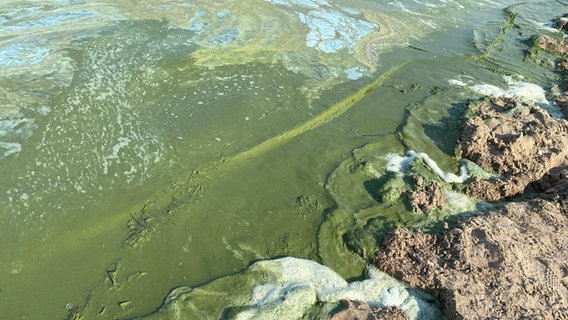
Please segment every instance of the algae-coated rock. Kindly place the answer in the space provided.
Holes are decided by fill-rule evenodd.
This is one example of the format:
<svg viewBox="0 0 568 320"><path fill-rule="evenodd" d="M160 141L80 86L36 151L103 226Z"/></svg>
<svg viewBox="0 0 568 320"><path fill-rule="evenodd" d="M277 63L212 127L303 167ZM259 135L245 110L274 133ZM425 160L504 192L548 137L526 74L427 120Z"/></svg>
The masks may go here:
<svg viewBox="0 0 568 320"><path fill-rule="evenodd" d="M381 203L388 205L394 204L397 200L398 201L404 191L408 190L408 185L403 181L403 176L398 174L391 173L380 179L381 184L377 191L377 196Z"/></svg>

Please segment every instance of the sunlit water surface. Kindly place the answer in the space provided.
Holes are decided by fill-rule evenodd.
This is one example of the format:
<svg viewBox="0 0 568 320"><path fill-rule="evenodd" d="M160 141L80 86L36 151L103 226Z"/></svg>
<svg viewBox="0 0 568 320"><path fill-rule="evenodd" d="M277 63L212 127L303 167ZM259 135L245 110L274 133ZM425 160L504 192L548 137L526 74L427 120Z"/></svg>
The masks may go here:
<svg viewBox="0 0 568 320"><path fill-rule="evenodd" d="M321 231L322 222L337 208L354 214L376 205L372 174L367 179L352 175L354 158L368 159L380 173L387 153L403 154L409 149L428 153L445 171L457 172L458 160L453 157L453 144L459 127L452 112L476 93L466 87L487 83L506 89L509 77L546 86L557 78L537 64L524 64L527 38L538 32L551 32L547 23L568 7L561 1L443 1L357 1L293 0L179 1L16 1L2 0L0 4L0 316L4 319L60 319L72 314L86 318L128 318L147 314L159 307L170 289L183 285L195 286L241 270L254 261L282 256L308 258L325 264L347 278L360 276L363 264L326 254L322 245L330 242ZM383 208L372 213L389 221L386 225L420 224L422 219L396 209ZM508 28L513 16L515 28Z"/></svg>

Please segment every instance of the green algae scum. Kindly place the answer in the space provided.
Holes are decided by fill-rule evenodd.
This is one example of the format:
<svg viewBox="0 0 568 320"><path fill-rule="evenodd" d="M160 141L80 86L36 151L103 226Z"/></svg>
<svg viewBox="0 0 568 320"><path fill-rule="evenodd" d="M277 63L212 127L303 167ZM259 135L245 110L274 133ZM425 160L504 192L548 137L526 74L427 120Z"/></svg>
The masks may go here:
<svg viewBox="0 0 568 320"><path fill-rule="evenodd" d="M0 9L0 319L323 319L333 313L342 299L362 300L374 306L397 305L415 319L440 319L443 313L434 298L408 286L369 266L383 235L397 225L434 232L459 217L491 205L465 197L462 183L470 177L490 178L494 175L454 156L466 102L488 94L519 96L555 111L548 89L559 77L548 69L555 62L545 53L531 49L531 36L544 33L561 38L548 24L568 8L564 1L404 1L340 0L144 1L69 0L27 1L3 0ZM415 176L440 185L447 204L426 213L412 207L403 195L416 185Z"/></svg>

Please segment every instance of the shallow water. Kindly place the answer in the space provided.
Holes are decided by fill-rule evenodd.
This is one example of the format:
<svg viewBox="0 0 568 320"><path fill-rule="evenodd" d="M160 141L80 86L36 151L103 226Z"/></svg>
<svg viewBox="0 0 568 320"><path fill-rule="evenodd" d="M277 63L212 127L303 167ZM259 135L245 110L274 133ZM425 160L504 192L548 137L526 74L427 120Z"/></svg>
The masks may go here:
<svg viewBox="0 0 568 320"><path fill-rule="evenodd" d="M516 5L517 1L359 1L273 0L168 2L167 6L157 1L2 1L0 8L0 176L0 314L6 319L64 318L69 312L85 318L128 318L147 314L159 307L170 289L181 285L195 286L241 270L254 261L287 255L320 261L347 278L359 277L366 265L355 257L333 254L334 248L346 246L326 229L326 222L344 212L360 221L342 220L346 229L356 229L371 219L384 228L394 225L428 226L427 218L410 215L403 206L377 207L376 179L369 170L357 171L362 161L382 173L387 153L426 152L446 172L459 172L453 149L465 100L479 96L472 87L489 84L507 91L509 78L548 87L557 77L546 69L547 62L525 64L526 39L538 32L551 32L546 24L567 6L561 1L532 2Z"/></svg>

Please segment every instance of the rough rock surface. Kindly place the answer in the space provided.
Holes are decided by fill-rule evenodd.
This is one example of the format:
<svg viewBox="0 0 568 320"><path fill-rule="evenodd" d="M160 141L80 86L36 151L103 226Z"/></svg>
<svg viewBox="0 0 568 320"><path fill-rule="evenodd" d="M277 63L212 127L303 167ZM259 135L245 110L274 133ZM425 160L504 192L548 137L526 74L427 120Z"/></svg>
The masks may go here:
<svg viewBox="0 0 568 320"><path fill-rule="evenodd" d="M465 122L463 133L457 147L457 154L473 161L486 170L491 170L502 175L502 179L488 180L475 179L467 188L467 194L481 200L494 201L514 196L524 192L529 184L539 180L553 168L565 166L568 162L568 122L564 119L555 119L542 109L519 101L513 98L492 98L477 103L471 108L474 115Z"/></svg>
<svg viewBox="0 0 568 320"><path fill-rule="evenodd" d="M564 39L565 38L560 39L556 39L546 35L542 35L538 37L536 42L541 48L554 53L562 55L568 55L568 40Z"/></svg>
<svg viewBox="0 0 568 320"><path fill-rule="evenodd" d="M374 261L377 267L414 286L432 293L443 303L446 315L450 319L568 319L568 229L567 208L559 203L540 199L521 203L510 203L500 210L464 220L459 227L439 235L434 235L398 229L387 235Z"/></svg>
<svg viewBox="0 0 568 320"><path fill-rule="evenodd" d="M568 119L568 93L566 92L563 93L563 94L557 97L555 101L557 105L561 108L562 113L565 119ZM568 71L568 59L566 62L566 71Z"/></svg>
<svg viewBox="0 0 568 320"><path fill-rule="evenodd" d="M429 212L436 208L444 209L445 205L445 199L441 184L437 181L433 181L427 186L423 178L419 176L415 176L414 178L416 186L413 190L406 192L406 195L409 200L410 204L415 212L418 211Z"/></svg>
<svg viewBox="0 0 568 320"><path fill-rule="evenodd" d="M473 179L466 189L468 195L484 200L494 201L519 195L524 195L493 210L461 220L456 228L437 235L415 232L399 228L388 234L373 261L378 268L410 284L433 294L442 302L446 316L450 319L568 319L568 122L563 119L554 119L544 110L512 98L489 98L469 106L470 114L457 147L457 154L475 162L483 168L498 173L501 177L491 180ZM543 49L562 56L556 67L566 80L568 69L568 40L541 36L534 42ZM568 116L568 91L557 97L556 102L562 109L564 116ZM555 24L560 30L568 31L568 18L564 17Z"/></svg>
<svg viewBox="0 0 568 320"><path fill-rule="evenodd" d="M552 170L548 173L541 179L531 184L531 189L536 192L540 192L539 196L545 199L558 201L562 205L564 209L568 208L568 167L560 167Z"/></svg>
<svg viewBox="0 0 568 320"><path fill-rule="evenodd" d="M438 235L434 235L402 229L397 229L386 236L374 260L378 268L410 284L433 294L442 302L446 316L450 319L568 319L568 215L568 122L563 119L555 119L542 109L511 98L491 98L469 106L472 116L466 121L462 135L457 147L458 153L486 169L500 174L501 178L490 180L474 179L467 188L467 193L476 198L493 201L522 194L523 196L496 209L462 220L456 228Z"/></svg>
<svg viewBox="0 0 568 320"><path fill-rule="evenodd" d="M330 320L411 320L400 308L393 306L387 306L383 308L372 308L364 302L360 302L346 300L342 301L343 309L334 315Z"/></svg>
<svg viewBox="0 0 568 320"><path fill-rule="evenodd" d="M566 15L564 15L564 16L560 18L554 23L555 27L556 28L562 31L568 31L568 19Z"/></svg>
<svg viewBox="0 0 568 320"><path fill-rule="evenodd" d="M462 137L458 143L457 152L484 168L501 174L501 178L492 180L474 179L467 188L467 194L481 199L494 201L524 193L524 198L504 205L500 208L461 221L458 227L437 236L398 228L386 236L373 262L378 268L410 284L433 294L442 302L446 316L450 319L568 319L568 215L568 122L563 119L555 119L539 108L511 98L491 98L471 106L472 117L466 121Z"/></svg>

